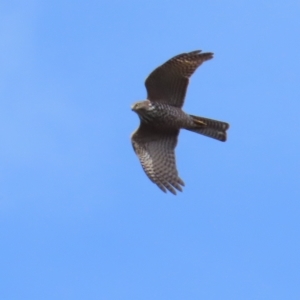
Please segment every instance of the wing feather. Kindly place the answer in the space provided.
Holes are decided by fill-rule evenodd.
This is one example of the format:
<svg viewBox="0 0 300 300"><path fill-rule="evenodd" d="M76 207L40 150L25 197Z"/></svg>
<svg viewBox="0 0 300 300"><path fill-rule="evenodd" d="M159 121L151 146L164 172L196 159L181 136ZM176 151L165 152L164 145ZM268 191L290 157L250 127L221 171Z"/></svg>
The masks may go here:
<svg viewBox="0 0 300 300"><path fill-rule="evenodd" d="M133 148L138 157L145 172L151 181L155 183L161 190L165 192L169 191L174 194L176 194L176 190L182 191L182 187L184 183L178 175L175 158L175 152L174 152L177 142L179 131L175 130L166 132L157 132L152 129L147 127L145 124L141 123L141 124L137 131L131 137Z"/></svg>
<svg viewBox="0 0 300 300"><path fill-rule="evenodd" d="M145 84L147 91L147 98L151 101L161 102L178 107L182 107L190 77L201 64L205 61L213 58L213 53L201 53L201 50L181 54L172 58L154 70L148 77L145 82Z"/></svg>

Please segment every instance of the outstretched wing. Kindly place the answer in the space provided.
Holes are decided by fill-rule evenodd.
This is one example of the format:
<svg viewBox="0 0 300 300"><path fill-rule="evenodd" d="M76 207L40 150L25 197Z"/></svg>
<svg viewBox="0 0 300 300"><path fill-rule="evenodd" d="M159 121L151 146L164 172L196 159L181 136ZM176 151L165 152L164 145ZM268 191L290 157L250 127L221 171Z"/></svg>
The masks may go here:
<svg viewBox="0 0 300 300"><path fill-rule="evenodd" d="M179 178L176 166L174 149L176 147L179 130L175 130L166 132L158 132L144 124L142 122L140 126L132 135L131 139L134 150L138 157L145 172L151 181L155 183L165 193L168 189L171 193L176 194L176 189L182 192L182 186L184 186L184 182Z"/></svg>
<svg viewBox="0 0 300 300"><path fill-rule="evenodd" d="M148 77L145 82L147 93L147 100L161 102L178 107L182 107L190 77L201 64L205 61L213 58L213 53L201 53L201 50L193 51L194 52L184 53L176 56L154 70Z"/></svg>

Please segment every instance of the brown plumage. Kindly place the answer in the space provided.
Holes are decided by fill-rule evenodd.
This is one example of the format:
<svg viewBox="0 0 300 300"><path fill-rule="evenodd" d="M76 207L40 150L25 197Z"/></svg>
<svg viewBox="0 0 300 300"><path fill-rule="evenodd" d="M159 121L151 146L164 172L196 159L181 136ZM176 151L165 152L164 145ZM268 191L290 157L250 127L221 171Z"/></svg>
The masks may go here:
<svg viewBox="0 0 300 300"><path fill-rule="evenodd" d="M153 71L146 80L147 100L135 103L132 108L138 115L141 121L138 129L133 133L131 138L133 147L136 153L139 158L143 168L150 180L157 184L158 187L165 192L168 190L175 195L177 190L182 191L182 187L184 183L180 178L177 171L174 151L180 129L185 129L222 141L226 141L226 130L230 127L227 123L187 114L181 110L184 102L186 92L190 77L201 64L207 60L212 59L214 53L201 53L201 51L195 51L181 54L174 57Z"/></svg>

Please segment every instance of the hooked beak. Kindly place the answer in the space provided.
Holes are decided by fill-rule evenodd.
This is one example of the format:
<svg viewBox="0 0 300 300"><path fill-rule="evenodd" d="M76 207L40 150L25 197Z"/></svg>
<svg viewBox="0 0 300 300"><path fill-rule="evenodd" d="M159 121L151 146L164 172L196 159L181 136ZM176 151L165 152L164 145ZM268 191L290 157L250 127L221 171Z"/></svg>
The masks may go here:
<svg viewBox="0 0 300 300"><path fill-rule="evenodd" d="M135 104L134 104L132 105L131 106L131 110L133 111L137 110L135 108Z"/></svg>

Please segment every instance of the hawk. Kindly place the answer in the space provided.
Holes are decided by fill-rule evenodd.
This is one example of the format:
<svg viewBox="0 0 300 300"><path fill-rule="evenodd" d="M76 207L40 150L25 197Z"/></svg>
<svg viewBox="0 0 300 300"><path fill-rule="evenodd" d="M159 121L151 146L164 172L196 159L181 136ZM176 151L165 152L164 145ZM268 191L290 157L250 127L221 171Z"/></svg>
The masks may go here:
<svg viewBox="0 0 300 300"><path fill-rule="evenodd" d="M162 191L176 194L176 190L181 191L184 184L183 180L179 177L175 160L175 149L180 129L184 129L210 137L223 142L226 142L226 131L229 127L228 123L188 114L181 109L183 105L190 77L202 63L213 58L213 53L203 53L200 50L178 55L172 58L154 70L148 77L145 82L147 93L147 100L134 103L131 108L140 117L140 125L136 131L131 135L131 141L135 152L138 157L143 168L149 179L159 187Z"/></svg>

